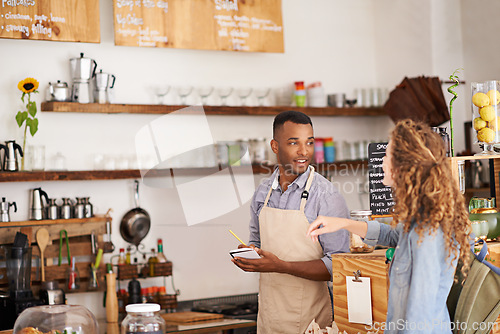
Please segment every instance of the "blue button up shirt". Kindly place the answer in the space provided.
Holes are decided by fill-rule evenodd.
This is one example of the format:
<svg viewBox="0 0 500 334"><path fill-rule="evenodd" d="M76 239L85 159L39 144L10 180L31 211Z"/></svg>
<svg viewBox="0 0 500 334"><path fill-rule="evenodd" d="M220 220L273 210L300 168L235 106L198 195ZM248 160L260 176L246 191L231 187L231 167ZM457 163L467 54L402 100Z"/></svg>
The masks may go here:
<svg viewBox="0 0 500 334"><path fill-rule="evenodd" d="M279 169L277 168L270 177L262 182L258 187L253 197L250 208L251 218L249 227L250 231L249 243L254 245L260 248L259 222L258 218L268 192L271 187L273 189L268 203L268 207L289 210L299 210L300 206L301 196L304 189L311 170L310 166L307 171L300 175L290 184L285 192L283 192L278 181ZM304 211L309 223L313 222L319 215L339 217L346 218L350 217L348 208L344 199L335 186L321 175L315 172ZM319 241L323 250L323 255L322 260L331 276L332 273L332 262L330 253L344 253L349 251L349 235L347 231L342 230L340 231L319 236Z"/></svg>
<svg viewBox="0 0 500 334"><path fill-rule="evenodd" d="M415 333L436 334L451 333L450 328L451 324L446 303L449 292L453 282L457 259L452 264L446 253L444 235L440 227L434 235L423 235L419 243L419 237L412 226L408 233L404 233L401 223L395 230L388 225L379 223L375 221L369 221L367 232L364 242L370 245L382 245L396 247L389 273L390 285L389 289L387 319L385 325L377 324L379 329L384 328L384 333Z"/></svg>

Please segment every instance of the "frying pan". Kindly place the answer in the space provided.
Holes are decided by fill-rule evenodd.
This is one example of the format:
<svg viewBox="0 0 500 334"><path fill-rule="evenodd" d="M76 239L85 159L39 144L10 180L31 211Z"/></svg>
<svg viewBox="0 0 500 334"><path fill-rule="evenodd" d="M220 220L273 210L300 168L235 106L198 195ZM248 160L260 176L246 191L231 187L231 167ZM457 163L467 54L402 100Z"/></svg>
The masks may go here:
<svg viewBox="0 0 500 334"><path fill-rule="evenodd" d="M135 202L136 207L128 211L123 217L121 221L120 228L120 233L123 239L128 242L138 246L140 243L148 233L150 229L150 217L146 210L140 208L139 203L139 182L135 179L135 192L134 196Z"/></svg>

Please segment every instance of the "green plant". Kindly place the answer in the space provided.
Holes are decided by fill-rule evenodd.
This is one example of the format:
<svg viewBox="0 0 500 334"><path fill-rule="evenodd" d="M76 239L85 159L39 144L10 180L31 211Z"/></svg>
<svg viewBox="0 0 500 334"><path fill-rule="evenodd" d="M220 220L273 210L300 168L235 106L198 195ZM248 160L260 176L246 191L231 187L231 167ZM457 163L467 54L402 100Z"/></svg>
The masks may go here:
<svg viewBox="0 0 500 334"><path fill-rule="evenodd" d="M35 117L37 113L37 109L36 102L31 100L31 93L38 93L39 84L37 80L32 78L27 78L18 82L18 88L22 93L21 99L23 103L26 103L26 110L22 111L18 111L15 118L17 123L20 129L24 125L24 132L22 149L23 151L23 156L21 160L21 170L24 170L25 168L24 162L27 132L29 126L31 136L34 136L38 129L38 119ZM24 101L27 94L27 102Z"/></svg>

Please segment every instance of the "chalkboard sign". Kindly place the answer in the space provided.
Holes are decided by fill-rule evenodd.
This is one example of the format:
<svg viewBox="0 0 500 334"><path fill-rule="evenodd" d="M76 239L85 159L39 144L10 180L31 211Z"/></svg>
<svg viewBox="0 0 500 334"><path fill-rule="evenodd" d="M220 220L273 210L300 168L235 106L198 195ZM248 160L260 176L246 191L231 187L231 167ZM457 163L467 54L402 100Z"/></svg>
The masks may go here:
<svg viewBox="0 0 500 334"><path fill-rule="evenodd" d="M0 38L23 39L78 42L83 42L100 43L100 35L99 0L1 0L0 13Z"/></svg>
<svg viewBox="0 0 500 334"><path fill-rule="evenodd" d="M114 17L115 45L149 47L238 51L265 52L284 53L281 0L254 0L250 1L234 0L144 0L140 1L128 0L113 0L114 6Z"/></svg>
<svg viewBox="0 0 500 334"><path fill-rule="evenodd" d="M384 177L384 173L382 167L383 158L387 147L387 142L383 143L370 143L368 147L368 156L369 182L370 208L372 212L372 216L389 216L391 208L394 206L394 201L392 194L391 187L385 186L382 182Z"/></svg>

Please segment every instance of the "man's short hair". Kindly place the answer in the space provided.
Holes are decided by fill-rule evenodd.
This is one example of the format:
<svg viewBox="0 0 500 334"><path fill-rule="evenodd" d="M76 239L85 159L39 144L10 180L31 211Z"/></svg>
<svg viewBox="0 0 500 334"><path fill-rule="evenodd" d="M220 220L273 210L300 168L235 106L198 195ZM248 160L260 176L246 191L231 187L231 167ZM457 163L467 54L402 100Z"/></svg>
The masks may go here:
<svg viewBox="0 0 500 334"><path fill-rule="evenodd" d="M303 113L298 111L294 111L290 110L291 111L285 111L280 113L274 118L273 127L273 137L274 139L277 129L283 126L285 122L289 121L296 124L309 124L313 127L310 117Z"/></svg>

